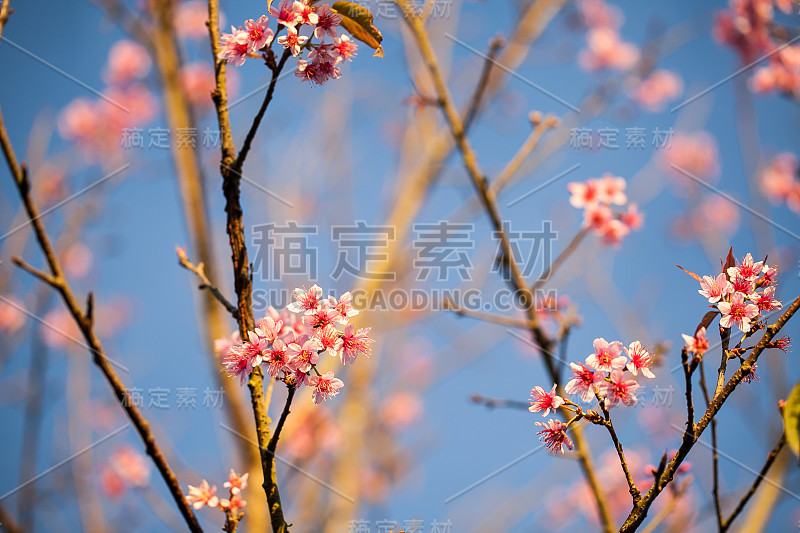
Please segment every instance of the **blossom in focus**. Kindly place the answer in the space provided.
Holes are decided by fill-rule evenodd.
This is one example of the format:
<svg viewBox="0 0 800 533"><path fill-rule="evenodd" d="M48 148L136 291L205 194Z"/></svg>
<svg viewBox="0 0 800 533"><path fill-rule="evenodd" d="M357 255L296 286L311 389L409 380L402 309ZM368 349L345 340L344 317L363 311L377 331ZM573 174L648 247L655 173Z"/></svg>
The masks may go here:
<svg viewBox="0 0 800 533"><path fill-rule="evenodd" d="M222 486L226 488L229 488L232 495L236 495L240 493L247 485L247 480L250 474L246 473L241 476L237 475L233 469L231 469L229 475L229 479Z"/></svg>
<svg viewBox="0 0 800 533"><path fill-rule="evenodd" d="M342 19L341 15L330 10L329 4L321 4L317 10L318 21L314 31L314 36L318 39L323 40L326 35L336 39L337 36L336 26L340 25Z"/></svg>
<svg viewBox="0 0 800 533"><path fill-rule="evenodd" d="M763 311L766 312L782 308L782 303L774 298L775 290L775 286L769 286L761 294L757 294L755 298L752 299L753 303L758 307L759 311Z"/></svg>
<svg viewBox="0 0 800 533"><path fill-rule="evenodd" d="M650 369L653 363L652 357L648 350L643 347L640 341L633 341L625 351L630 359L630 361L626 367L634 376L638 375L639 369L645 377L651 378L655 378L655 376Z"/></svg>
<svg viewBox="0 0 800 533"><path fill-rule="evenodd" d="M603 338L598 338L594 340L593 345L595 352L587 357L585 363L587 367L600 371L605 371L609 372L624 368L627 362L627 358L621 354L623 350L622 342L614 341L610 343Z"/></svg>
<svg viewBox="0 0 800 533"><path fill-rule="evenodd" d="M243 66L251 47L248 33L240 29L233 27L231 33L223 33L221 37L221 48L216 58L225 60L230 64L236 66Z"/></svg>
<svg viewBox="0 0 800 533"><path fill-rule="evenodd" d="M564 446L572 451L573 447L572 441L566 434L566 426L558 420L552 419L546 423L536 422L536 425L545 428L537 433L549 452L554 454L559 452L564 454Z"/></svg>
<svg viewBox="0 0 800 533"><path fill-rule="evenodd" d="M310 289L300 288L295 288L294 293L295 301L286 306L288 310L294 313L302 313L309 315L313 313L322 302L323 291L319 286L313 285Z"/></svg>
<svg viewBox="0 0 800 533"><path fill-rule="evenodd" d="M372 351L371 346L374 340L369 338L368 334L371 328L361 328L356 331L352 324L348 324L345 329L342 339L342 350L340 355L342 364L349 364L353 362L359 354L363 354L367 356L371 355Z"/></svg>
<svg viewBox="0 0 800 533"><path fill-rule="evenodd" d="M749 281L755 281L763 271L764 263L762 262L754 262L752 256L749 252L742 261L735 266L727 268L728 278L733 279L740 277Z"/></svg>
<svg viewBox="0 0 800 533"><path fill-rule="evenodd" d="M250 52L256 52L269 45L273 38L273 30L269 28L269 21L266 15L263 15L256 20L250 19L244 22L244 31L247 32Z"/></svg>
<svg viewBox="0 0 800 533"><path fill-rule="evenodd" d="M550 392L545 391L542 387L538 386L534 387L531 391L531 395L529 411L535 413L543 410L542 417L547 417L551 411L551 409L554 414L558 408L565 403L564 399L556 394L556 385L554 384Z"/></svg>
<svg viewBox="0 0 800 533"><path fill-rule="evenodd" d="M308 381L308 385L314 388L312 398L314 403L318 404L337 395L339 391L344 385L342 381L334 377L334 374L331 370L319 376L311 376Z"/></svg>
<svg viewBox="0 0 800 533"><path fill-rule="evenodd" d="M759 312L757 306L753 304L746 304L744 301L745 295L740 292L733 293L730 302L719 302L717 306L722 315L720 322L720 326L724 328L730 328L735 324L741 331L747 333L750 329L750 324L752 319L758 316Z"/></svg>
<svg viewBox="0 0 800 533"><path fill-rule="evenodd" d="M205 505L212 507L217 507L219 503L219 499L215 494L216 490L216 486L210 486L204 478L199 487L188 485L189 493L186 497L187 502L191 504L195 510L198 510Z"/></svg>
<svg viewBox="0 0 800 533"><path fill-rule="evenodd" d="M579 394L582 401L586 403L590 402L595 397L595 389L594 385L597 380L594 371L581 363L570 363L570 367L573 372L573 377L565 384L565 392L569 394Z"/></svg>
<svg viewBox="0 0 800 533"><path fill-rule="evenodd" d="M728 294L733 292L733 286L724 273L720 273L716 278L709 276L703 276L702 282L700 280L701 287L698 291L698 293L707 298L710 303L717 303Z"/></svg>
<svg viewBox="0 0 800 533"><path fill-rule="evenodd" d="M626 380L622 370L615 370L610 373L607 381L605 380L598 385L598 393L604 400L604 405L607 410L621 402L627 406L631 406L637 403L637 398L633 392L640 386L635 380L630 379Z"/></svg>

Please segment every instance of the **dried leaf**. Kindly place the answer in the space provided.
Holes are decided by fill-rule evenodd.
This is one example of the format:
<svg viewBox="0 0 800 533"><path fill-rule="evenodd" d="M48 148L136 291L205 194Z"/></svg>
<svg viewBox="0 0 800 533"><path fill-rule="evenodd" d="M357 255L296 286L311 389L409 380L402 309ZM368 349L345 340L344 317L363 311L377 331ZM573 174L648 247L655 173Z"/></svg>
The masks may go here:
<svg viewBox="0 0 800 533"><path fill-rule="evenodd" d="M338 1L333 3L332 10L336 12L342 17L341 26L351 34L356 39L366 44L375 50L374 56L383 57L384 53L381 44L383 38L381 33L373 24L373 16L369 9L354 2L344 1Z"/></svg>
<svg viewBox="0 0 800 533"><path fill-rule="evenodd" d="M702 278L696 274L692 272L687 270L679 265L674 265L689 275L694 279L699 282L702 282Z"/></svg>

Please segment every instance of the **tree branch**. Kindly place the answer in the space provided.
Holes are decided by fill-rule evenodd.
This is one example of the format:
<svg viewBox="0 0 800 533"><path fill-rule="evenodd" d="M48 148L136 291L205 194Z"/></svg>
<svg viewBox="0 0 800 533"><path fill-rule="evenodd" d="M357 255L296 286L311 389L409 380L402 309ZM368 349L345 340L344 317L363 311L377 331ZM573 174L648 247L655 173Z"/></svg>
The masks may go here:
<svg viewBox="0 0 800 533"><path fill-rule="evenodd" d="M228 301L228 300L214 284L210 281L205 273L204 263L193 264L188 258L187 254L182 249L178 248L179 264L183 267L192 272L200 279L202 283L198 288L208 290L226 309L234 319L238 319L239 313L237 307Z"/></svg>

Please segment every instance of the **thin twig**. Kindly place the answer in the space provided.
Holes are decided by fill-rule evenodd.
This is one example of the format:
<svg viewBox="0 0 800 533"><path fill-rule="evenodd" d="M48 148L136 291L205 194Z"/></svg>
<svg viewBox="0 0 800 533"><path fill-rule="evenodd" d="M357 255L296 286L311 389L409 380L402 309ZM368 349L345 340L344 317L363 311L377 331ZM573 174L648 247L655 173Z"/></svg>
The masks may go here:
<svg viewBox="0 0 800 533"><path fill-rule="evenodd" d="M267 108L272 100L275 88L279 77L287 61L291 56L290 49L286 48L276 67L272 68L272 76L263 101L244 140L243 145L235 162L232 167L240 172L243 167L244 163Z"/></svg>
<svg viewBox="0 0 800 533"><path fill-rule="evenodd" d="M532 291L534 292L542 287L566 260L577 248L592 228L588 227L586 228L582 228L573 238L564 250L560 253L549 267L532 286Z"/></svg>
<svg viewBox="0 0 800 533"><path fill-rule="evenodd" d="M686 432L693 435L695 430L695 413L693 401L692 382L691 377L692 373L690 368L687 348L684 346L681 351L681 360L684 373L685 383L685 392L687 407L687 427Z"/></svg>
<svg viewBox="0 0 800 533"><path fill-rule="evenodd" d="M760 484L764 479L769 470L776 460L780 452L786 443L786 436L784 432L781 436L778 442L768 455L765 462L758 475L748 490L744 495L728 518L723 521L721 529L723 533L729 529L733 521L737 518L756 491Z"/></svg>
<svg viewBox="0 0 800 533"><path fill-rule="evenodd" d="M210 281L205 273L204 263L193 264L188 258L187 254L182 249L178 249L179 264L183 267L192 272L200 279L202 283L198 288L208 290L226 309L234 319L238 319L239 313L238 308L229 301L214 284Z"/></svg>
<svg viewBox="0 0 800 533"><path fill-rule="evenodd" d="M549 115L535 124L531 132L528 137L516 153L492 183L491 187L492 191L496 194L510 181L528 157L538 145L544 133L551 128L556 127L559 123L557 118Z"/></svg>
<svg viewBox="0 0 800 533"><path fill-rule="evenodd" d="M603 424L607 429L610 435L622 467L634 505L641 499L641 493L634 481L631 473L621 444L619 440L610 417L610 413L605 407L602 402L600 404L605 420Z"/></svg>
<svg viewBox="0 0 800 533"><path fill-rule="evenodd" d="M719 467L719 459L717 435L717 421L715 417L711 422L712 452L712 495L717 522L718 530L721 532L723 528L723 519L721 505ZM705 401L706 408L708 408L710 401L710 396L706 382L703 362L701 358L699 365L700 372L699 383Z"/></svg>
<svg viewBox="0 0 800 533"><path fill-rule="evenodd" d="M475 318L481 320L511 327L519 328L530 329L531 323L527 321L511 317L507 317L500 315L478 311L455 307L451 302L445 302L445 308L453 312L458 315L466 317Z"/></svg>
<svg viewBox="0 0 800 533"><path fill-rule="evenodd" d="M529 410L530 404L526 402L517 400L488 397L478 394L474 394L470 397L470 401L476 404L483 405L490 408L510 408L514 409Z"/></svg>

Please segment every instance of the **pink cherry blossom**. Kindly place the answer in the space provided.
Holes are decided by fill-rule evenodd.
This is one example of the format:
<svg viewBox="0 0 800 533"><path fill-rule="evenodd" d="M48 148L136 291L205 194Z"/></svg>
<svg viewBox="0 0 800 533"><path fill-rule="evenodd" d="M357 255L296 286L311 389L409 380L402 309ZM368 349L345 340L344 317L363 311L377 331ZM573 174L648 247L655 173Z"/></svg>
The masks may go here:
<svg viewBox="0 0 800 533"><path fill-rule="evenodd" d="M246 473L241 476L237 475L233 469L231 469L229 475L229 479L223 485L224 488L229 488L232 495L236 495L240 493L247 485L247 480L250 474Z"/></svg>
<svg viewBox="0 0 800 533"><path fill-rule="evenodd" d="M346 60L352 61L352 58L356 55L356 51L358 47L357 43L353 42L348 35L342 35L339 37L334 38L334 49L341 61Z"/></svg>
<svg viewBox="0 0 800 533"><path fill-rule="evenodd" d="M277 377L281 371L290 372L289 367L290 357L288 353L287 346L282 339L276 339L264 353L264 362L266 363L267 373L272 377Z"/></svg>
<svg viewBox="0 0 800 533"><path fill-rule="evenodd" d="M597 233L603 240L604 244L616 247L620 245L625 237L630 234L630 228L625 223L618 219L613 219L608 221L597 229Z"/></svg>
<svg viewBox="0 0 800 533"><path fill-rule="evenodd" d="M571 195L569 201L572 206L579 209L596 204L599 200L599 189L597 180L591 179L584 182L572 182L568 183L567 188Z"/></svg>
<svg viewBox="0 0 800 533"><path fill-rule="evenodd" d="M750 63L771 49L772 43L769 33L769 26L773 17L772 7L768 1L760 0L731 0L730 5L730 10L718 14L715 21L714 34L718 41L733 47L738 53L743 63Z"/></svg>
<svg viewBox="0 0 800 533"><path fill-rule="evenodd" d="M322 345L323 349L332 357L339 357L343 346L343 341L341 335L334 325L330 324L315 331L315 335Z"/></svg>
<svg viewBox="0 0 800 533"><path fill-rule="evenodd" d="M330 10L329 4L321 4L317 10L318 20L314 32L314 36L318 39L322 40L327 35L333 38L337 38L336 26L340 25L342 19L340 15Z"/></svg>
<svg viewBox="0 0 800 533"><path fill-rule="evenodd" d="M589 30L587 37L588 48L581 51L578 58L580 66L585 70L590 71L609 68L620 70L630 69L639 60L639 52L635 45L621 40L619 34L615 29L607 27L596 27Z"/></svg>
<svg viewBox="0 0 800 533"><path fill-rule="evenodd" d="M298 12L301 24L311 25L312 26L317 25L319 21L319 17L313 6L309 5L308 0L303 0L300 7L297 12Z"/></svg>
<svg viewBox="0 0 800 533"><path fill-rule="evenodd" d="M637 404L637 398L633 392L640 386L636 381L631 379L625 381L624 375L622 370L613 370L609 376L608 381L603 381L598 387L600 396L604 398L604 405L607 410L621 402L628 407Z"/></svg>
<svg viewBox="0 0 800 533"><path fill-rule="evenodd" d="M270 342L275 340L283 329L283 321L279 319L277 321L270 316L267 316L258 322L254 333L260 338Z"/></svg>
<svg viewBox="0 0 800 533"><path fill-rule="evenodd" d="M778 91L792 95L800 93L800 46L784 46L771 54L767 65L756 69L754 75L749 81L750 89L757 93L769 93L773 91Z"/></svg>
<svg viewBox="0 0 800 533"><path fill-rule="evenodd" d="M318 362L319 358L318 352L323 349L322 343L316 338L309 338L306 336L300 336L295 343L288 344L287 350L290 360L288 365L291 369L303 372L307 372Z"/></svg>
<svg viewBox="0 0 800 533"><path fill-rule="evenodd" d="M294 289L294 293L295 301L288 305L286 309L294 313L303 313L307 315L311 314L321 305L323 301L322 297L323 293L322 289L318 285L313 285L310 289L300 288Z"/></svg>
<svg viewBox="0 0 800 533"><path fill-rule="evenodd" d="M777 283L777 265L769 266L765 265L762 277L758 280L760 285L773 285Z"/></svg>
<svg viewBox="0 0 800 533"><path fill-rule="evenodd" d="M631 90L631 96L644 110L652 112L658 112L664 110L667 103L677 98L681 93L683 89L683 83L680 77L676 74L667 70L656 70L648 77L642 80Z"/></svg>
<svg viewBox="0 0 800 533"><path fill-rule="evenodd" d="M628 204L628 207L626 212L620 214L620 220L631 230L638 230L642 227L644 219L644 214L638 210L637 204L632 202Z"/></svg>
<svg viewBox="0 0 800 533"><path fill-rule="evenodd" d="M642 345L640 341L633 341L625 351L630 359L630 361L626 367L635 377L640 369L643 375L648 378L656 378L650 368L653 364L653 360L651 354Z"/></svg>
<svg viewBox="0 0 800 533"><path fill-rule="evenodd" d="M598 200L605 204L624 205L627 203L627 197L625 193L626 185L626 179L616 176L610 173L605 173L597 180L598 196Z"/></svg>
<svg viewBox="0 0 800 533"><path fill-rule="evenodd" d="M381 404L380 413L380 419L390 427L396 430L403 429L409 426L419 419L424 411L424 407L418 395L411 392L402 392L393 394L389 397Z"/></svg>
<svg viewBox="0 0 800 533"><path fill-rule="evenodd" d="M219 503L219 498L215 496L216 486L210 486L204 478L199 487L188 485L189 493L186 497L187 502L191 504L195 510L198 510L205 505L212 507L217 507Z"/></svg>
<svg viewBox="0 0 800 533"><path fill-rule="evenodd" d="M546 423L536 422L535 425L545 428L538 432L542 441L550 453L555 454L559 452L564 454L564 446L572 451L573 447L572 441L566 434L566 426L559 420L551 419Z"/></svg>
<svg viewBox="0 0 800 533"><path fill-rule="evenodd" d="M763 270L764 262L759 262L755 263L750 253L748 253L743 260L734 267L729 267L727 271L729 278L732 279L739 277L752 281L756 280Z"/></svg>
<svg viewBox="0 0 800 533"><path fill-rule="evenodd" d="M739 276L732 278L731 285L734 293L741 293L744 295L749 297L755 295L755 280Z"/></svg>
<svg viewBox="0 0 800 533"><path fill-rule="evenodd" d="M610 343L603 338L596 338L593 343L595 352L586 358L586 366L595 370L611 372L611 371L624 368L627 362L627 358L621 354L623 350L622 342L614 341Z"/></svg>
<svg viewBox="0 0 800 533"><path fill-rule="evenodd" d="M235 377L239 377L239 381L240 385L244 384L252 370L252 360L243 353L242 345L237 345L229 347L222 357L222 362L226 372Z"/></svg>
<svg viewBox="0 0 800 533"><path fill-rule="evenodd" d="M337 322L343 325L347 324L350 318L358 315L359 311L354 309L352 306L352 294L348 291L341 295L338 300L332 297L328 298L329 306L336 311L339 315Z"/></svg>
<svg viewBox="0 0 800 533"><path fill-rule="evenodd" d="M595 396L595 372L580 363L570 363L570 367L573 372L573 377L569 380L565 386L565 392L569 394L579 394L582 401L586 403L590 402Z"/></svg>
<svg viewBox="0 0 800 533"><path fill-rule="evenodd" d="M741 381L745 383L756 382L761 382L760 378L756 372L757 368L757 364L753 363L752 367L745 373Z"/></svg>
<svg viewBox="0 0 800 533"><path fill-rule="evenodd" d="M274 6L270 7L270 14L276 19L278 23L287 27L287 30L294 30L296 25L301 22L301 18L300 13L303 9L303 4L297 1L287 0L281 0L278 9Z"/></svg>
<svg viewBox="0 0 800 533"><path fill-rule="evenodd" d="M221 48L217 58L227 60L228 63L235 66L242 66L246 60L247 54L251 52L251 47L248 32L232 27L232 33L223 33L221 40Z"/></svg>
<svg viewBox="0 0 800 533"><path fill-rule="evenodd" d="M127 40L120 40L113 45L109 51L108 62L105 69L104 78L107 83L114 84L122 84L145 77L150 70L152 63L148 51L141 45L133 41Z"/></svg>
<svg viewBox="0 0 800 533"><path fill-rule="evenodd" d="M735 324L741 331L747 333L750 329L750 323L752 319L758 316L759 312L757 306L753 304L744 304L744 294L737 292L733 294L730 302L719 302L717 306L722 315L720 322L720 326L724 328L730 328Z"/></svg>
<svg viewBox="0 0 800 533"><path fill-rule="evenodd" d="M717 303L728 294L734 292L733 286L723 273L721 273L715 278L708 276L703 276L702 282L700 280L701 288L697 292L708 299L709 303Z"/></svg>
<svg viewBox="0 0 800 533"><path fill-rule="evenodd" d="M231 499L223 498L219 500L219 504L220 508L224 511L230 511L234 516L247 505L247 502L238 495L233 495Z"/></svg>
<svg viewBox="0 0 800 533"><path fill-rule="evenodd" d="M772 348L776 348L781 350L785 353L788 353L789 349L791 346L791 338L787 335L775 341L773 341L767 344L767 347Z"/></svg>
<svg viewBox="0 0 800 533"><path fill-rule="evenodd" d="M538 386L534 387L531 391L531 395L529 411L535 413L543 410L544 411L542 415L544 417L548 416L551 411L551 409L554 414L558 408L565 403L563 398L556 394L556 384L554 384L550 392L545 391L542 387Z"/></svg>
<svg viewBox="0 0 800 533"><path fill-rule="evenodd" d="M314 328L323 328L328 325L331 325L337 322L340 316L339 312L331 308L320 306L310 314L306 314L303 318L303 322L308 326Z"/></svg>
<svg viewBox="0 0 800 533"><path fill-rule="evenodd" d="M775 289L774 285L765 289L761 294L757 294L753 301L754 304L758 307L759 311L763 311L767 312L773 310L782 308L782 303L779 301L774 299Z"/></svg>
<svg viewBox="0 0 800 533"><path fill-rule="evenodd" d="M371 346L374 340L369 338L368 334L371 328L361 328L356 331L353 324L348 324L345 329L342 339L342 348L340 354L342 364L349 364L353 362L360 353L370 357L372 351Z"/></svg>
<svg viewBox="0 0 800 533"><path fill-rule="evenodd" d="M703 356L709 348L709 343L706 334L706 327L702 327L697 330L694 336L690 336L682 333L682 336L685 342L686 350L699 356Z"/></svg>
<svg viewBox="0 0 800 533"><path fill-rule="evenodd" d="M613 220L613 212L607 205L601 204L591 204L586 206L584 213L583 227L592 227L597 230L601 229Z"/></svg>
<svg viewBox="0 0 800 533"><path fill-rule="evenodd" d="M339 393L339 389L343 387L344 385L342 381L334 377L334 372L330 371L320 376L311 376L308 381L308 385L314 388L312 399L315 404L318 404L335 396Z"/></svg>
<svg viewBox="0 0 800 533"><path fill-rule="evenodd" d="M244 30L247 34L249 44L250 52L256 52L267 46L272 42L273 36L273 30L269 28L269 21L266 15L263 15L256 20L250 19L244 22Z"/></svg>

